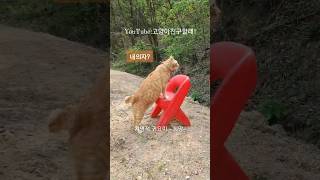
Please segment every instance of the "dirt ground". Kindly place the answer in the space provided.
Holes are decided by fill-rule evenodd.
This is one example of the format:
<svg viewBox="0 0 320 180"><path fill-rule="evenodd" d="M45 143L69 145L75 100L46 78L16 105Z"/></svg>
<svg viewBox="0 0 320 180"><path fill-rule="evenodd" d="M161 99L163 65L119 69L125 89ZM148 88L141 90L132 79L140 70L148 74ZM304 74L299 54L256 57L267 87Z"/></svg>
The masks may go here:
<svg viewBox="0 0 320 180"><path fill-rule="evenodd" d="M47 117L51 110L62 107L67 104L78 100L91 85L99 71L103 68L106 58L103 52L95 49L46 34L32 32L0 25L0 180L62 180L71 179L72 167L69 158L66 134L49 134L47 128ZM209 109L188 99L182 107L191 120L192 126L181 131L173 128L179 127L179 123L174 123L169 127L170 131L157 132L147 131L139 133L130 130L130 109L123 102L124 97L131 94L137 87L142 78L122 72L111 71L111 143L110 147L111 155L111 180L140 179L182 179L207 180L209 176ZM268 127L263 117L258 112L244 112L227 143L228 148L244 169L253 180L320 180L320 150L313 146L296 140L290 137L278 126ZM155 125L157 119L151 119L147 113L142 125Z"/></svg>
<svg viewBox="0 0 320 180"><path fill-rule="evenodd" d="M110 146L111 150L111 179L131 180L132 179L157 179L162 180L167 179L201 179L205 180L210 178L210 119L209 108L198 104L188 100L183 104L182 108L190 118L192 126L188 128L184 128L178 123L174 123L168 127L167 131L156 132L151 129L155 126L158 119L150 118L150 108L140 126L150 128L150 130L135 132L131 127L131 109L124 102L125 96L130 95L135 91L141 82L141 78L127 73L111 70L110 78L111 84L111 122L110 126L111 130L111 142Z"/></svg>
<svg viewBox="0 0 320 180"><path fill-rule="evenodd" d="M281 126L268 126L263 116L257 112L243 112L234 130L227 143L227 147L250 177L253 180L320 180L320 151L315 145L306 144L288 136Z"/></svg>

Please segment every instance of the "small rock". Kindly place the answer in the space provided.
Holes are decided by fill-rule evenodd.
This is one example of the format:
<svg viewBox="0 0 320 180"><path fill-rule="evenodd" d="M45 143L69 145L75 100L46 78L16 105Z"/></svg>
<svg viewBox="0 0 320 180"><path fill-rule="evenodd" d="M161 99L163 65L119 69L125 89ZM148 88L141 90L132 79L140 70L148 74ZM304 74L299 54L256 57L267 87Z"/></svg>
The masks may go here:
<svg viewBox="0 0 320 180"><path fill-rule="evenodd" d="M137 176L136 179L137 180L142 180L142 177L141 176Z"/></svg>
<svg viewBox="0 0 320 180"><path fill-rule="evenodd" d="M190 176L186 176L185 179L190 179Z"/></svg>

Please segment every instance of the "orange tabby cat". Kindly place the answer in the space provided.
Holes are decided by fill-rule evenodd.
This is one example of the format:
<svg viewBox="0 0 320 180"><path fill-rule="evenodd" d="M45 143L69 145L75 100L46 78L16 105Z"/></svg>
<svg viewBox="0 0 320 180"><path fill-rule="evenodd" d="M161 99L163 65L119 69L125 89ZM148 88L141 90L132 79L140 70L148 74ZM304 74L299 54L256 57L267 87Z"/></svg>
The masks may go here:
<svg viewBox="0 0 320 180"><path fill-rule="evenodd" d="M143 118L145 112L148 108L151 105L158 99L161 93L164 95L164 91L167 83L171 76L171 73L177 70L179 66L178 62L171 56L166 60L161 63L161 64L157 66L155 70L151 72L141 84L139 88L132 96L128 96L124 99L126 103L131 103L133 114L133 121L134 126L138 126Z"/></svg>
<svg viewBox="0 0 320 180"><path fill-rule="evenodd" d="M61 130L67 130L70 136L69 141L71 148L71 152L73 156L75 166L76 174L78 180L105 180L109 166L109 160L107 154L108 150L107 137L109 134L107 131L107 125L109 117L109 112L107 104L109 104L107 96L109 73L106 72L102 73L95 85L88 95L81 99L80 103L74 105L70 105L61 110L57 110L51 113L49 128L50 132L57 132Z"/></svg>

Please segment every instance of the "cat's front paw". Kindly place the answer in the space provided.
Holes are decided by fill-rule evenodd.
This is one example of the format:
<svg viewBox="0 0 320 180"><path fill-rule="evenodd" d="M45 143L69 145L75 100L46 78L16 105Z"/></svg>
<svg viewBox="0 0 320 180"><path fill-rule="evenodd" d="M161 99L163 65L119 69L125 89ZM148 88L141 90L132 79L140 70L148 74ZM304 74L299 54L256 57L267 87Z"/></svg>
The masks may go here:
<svg viewBox="0 0 320 180"><path fill-rule="evenodd" d="M165 99L167 99L165 95L166 94L160 93L160 96L158 97Z"/></svg>

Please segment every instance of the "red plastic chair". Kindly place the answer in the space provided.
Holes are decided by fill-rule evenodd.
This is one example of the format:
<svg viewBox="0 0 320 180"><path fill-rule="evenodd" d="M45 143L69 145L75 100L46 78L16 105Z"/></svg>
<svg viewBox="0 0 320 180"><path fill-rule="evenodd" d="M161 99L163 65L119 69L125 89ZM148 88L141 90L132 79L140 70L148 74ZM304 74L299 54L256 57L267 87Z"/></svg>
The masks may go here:
<svg viewBox="0 0 320 180"><path fill-rule="evenodd" d="M184 75L177 75L172 78L169 81L167 85L165 90L165 94L166 98L162 97L161 97L156 101L156 105L154 109L152 110L151 117L156 117L162 110L164 111L160 118L158 123L157 124L157 128L166 126L169 124L170 120L174 119L174 118L181 122L184 126L190 126L190 122L188 118L185 114L181 109L180 107L188 93L189 90L191 86L190 80L188 76Z"/></svg>
<svg viewBox="0 0 320 180"><path fill-rule="evenodd" d="M211 130L212 134L211 153L212 160L211 171L214 180L248 180L249 178L235 161L225 147L224 144L232 130L241 112L255 88L257 79L257 72L256 59L254 53L250 48L243 45L231 42L222 42L211 45L211 74L210 78L211 82L219 79L223 81L213 97L211 95Z"/></svg>

